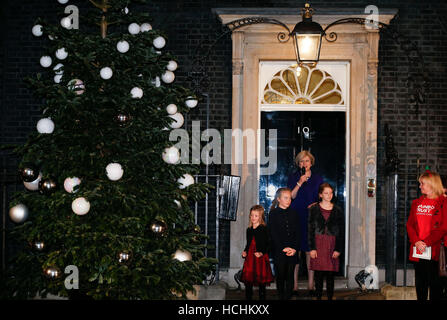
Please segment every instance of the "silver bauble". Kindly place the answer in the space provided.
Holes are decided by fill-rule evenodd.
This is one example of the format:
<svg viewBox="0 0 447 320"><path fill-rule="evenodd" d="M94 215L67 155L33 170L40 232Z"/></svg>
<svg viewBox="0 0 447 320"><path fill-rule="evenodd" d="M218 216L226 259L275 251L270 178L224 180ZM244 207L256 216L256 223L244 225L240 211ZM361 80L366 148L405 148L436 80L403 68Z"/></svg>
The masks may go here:
<svg viewBox="0 0 447 320"><path fill-rule="evenodd" d="M163 236L165 235L167 230L167 226L165 222L157 220L156 220L152 222L150 228L153 233L158 236Z"/></svg>
<svg viewBox="0 0 447 320"><path fill-rule="evenodd" d="M23 204L19 204L15 206L11 208L10 207L9 214L10 218L13 222L18 223L24 222L27 218L29 214L29 209Z"/></svg>
<svg viewBox="0 0 447 320"><path fill-rule="evenodd" d="M121 263L126 263L130 262L132 256L131 252L128 251L118 252L118 261Z"/></svg>
<svg viewBox="0 0 447 320"><path fill-rule="evenodd" d="M40 193L48 195L52 193L56 190L57 185L55 179L51 178L45 178L47 179L42 179L39 183L39 189Z"/></svg>
<svg viewBox="0 0 447 320"><path fill-rule="evenodd" d="M37 241L33 243L34 250L35 249L39 251L42 251L44 249L45 245L43 241Z"/></svg>
<svg viewBox="0 0 447 320"><path fill-rule="evenodd" d="M39 170L36 166L30 165L24 166L26 167L21 168L19 172L23 181L26 182L32 182L36 180L38 178L39 174Z"/></svg>
<svg viewBox="0 0 447 320"><path fill-rule="evenodd" d="M123 128L128 127L132 122L131 123L132 118L131 116L123 113L119 113L116 117L115 115L115 120L118 125Z"/></svg>
<svg viewBox="0 0 447 320"><path fill-rule="evenodd" d="M44 271L44 275L49 279L53 280L57 279L61 277L61 272L59 268L52 266L47 268Z"/></svg>

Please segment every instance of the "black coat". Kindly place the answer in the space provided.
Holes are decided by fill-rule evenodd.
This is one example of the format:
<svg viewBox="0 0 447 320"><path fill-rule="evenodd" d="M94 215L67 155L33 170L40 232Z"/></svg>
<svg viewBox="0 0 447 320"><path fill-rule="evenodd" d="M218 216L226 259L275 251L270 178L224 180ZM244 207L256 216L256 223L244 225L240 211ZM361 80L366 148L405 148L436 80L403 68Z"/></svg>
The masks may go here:
<svg viewBox="0 0 447 320"><path fill-rule="evenodd" d="M248 253L249 248L253 237L255 238L256 246L256 252L261 252L264 254L269 252L269 237L267 229L267 227L263 225L260 225L255 229L252 227L247 228L246 235L247 242L244 251Z"/></svg>
<svg viewBox="0 0 447 320"><path fill-rule="evenodd" d="M320 210L320 204L316 204L309 208L308 231L308 241L310 250L316 250L315 236L318 234L325 234L335 236L336 241L335 246L335 251L342 252L345 233L345 229L344 214L341 208L335 205L334 204L333 209L327 221L324 218Z"/></svg>
<svg viewBox="0 0 447 320"><path fill-rule="evenodd" d="M272 255L275 263L279 263L283 261L295 262L298 263L298 253L300 249L300 231L298 215L292 208L283 209L278 207L269 212L268 228L271 240L272 250ZM294 256L289 257L282 250L286 247L294 248L297 252Z"/></svg>

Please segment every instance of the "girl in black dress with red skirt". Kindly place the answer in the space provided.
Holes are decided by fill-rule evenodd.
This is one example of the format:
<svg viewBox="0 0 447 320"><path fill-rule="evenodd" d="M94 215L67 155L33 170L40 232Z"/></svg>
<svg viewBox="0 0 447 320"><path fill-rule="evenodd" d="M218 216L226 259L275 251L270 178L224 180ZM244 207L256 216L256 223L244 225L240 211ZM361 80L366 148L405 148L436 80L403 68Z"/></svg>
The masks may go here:
<svg viewBox="0 0 447 320"><path fill-rule="evenodd" d="M317 299L321 301L323 288L323 281L326 276L327 296L328 300L332 300L334 291L334 274L339 271L339 258L343 247L344 235L344 214L341 208L333 204L333 187L327 183L322 183L319 188L319 194L320 202L309 208L308 232L308 239L310 250L310 269L315 271L315 282Z"/></svg>
<svg viewBox="0 0 447 320"><path fill-rule="evenodd" d="M264 208L259 205L255 205L250 210L250 215L249 228L247 228L246 236L247 242L241 257L245 258L241 280L245 285L246 299L251 301L253 294L253 286L259 286L259 300L265 300L266 296L266 286L273 282L273 277L268 254L269 246L269 242L268 233L264 217Z"/></svg>

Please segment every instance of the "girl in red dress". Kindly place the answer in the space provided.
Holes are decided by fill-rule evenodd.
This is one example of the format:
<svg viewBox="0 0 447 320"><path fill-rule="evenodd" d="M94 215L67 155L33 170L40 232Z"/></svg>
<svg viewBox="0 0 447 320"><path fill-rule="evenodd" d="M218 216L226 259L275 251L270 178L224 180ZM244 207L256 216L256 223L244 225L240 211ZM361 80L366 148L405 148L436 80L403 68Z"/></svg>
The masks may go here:
<svg viewBox="0 0 447 320"><path fill-rule="evenodd" d="M245 258L241 280L245 285L246 299L251 301L253 294L253 286L259 286L259 300L265 300L266 294L266 286L273 282L273 277L268 254L269 244L268 233L264 217L264 208L259 205L255 205L250 210L249 228L247 228L246 236L247 242L241 257Z"/></svg>
<svg viewBox="0 0 447 320"><path fill-rule="evenodd" d="M409 259L414 262L416 291L418 300L427 300L429 290L430 292L430 300L440 300L441 294L441 289L438 271L438 262L442 238L446 236L447 232L447 198L443 195L444 191L439 174L428 170L419 177L419 185L422 195L420 198L413 200L407 224L407 231L411 245ZM422 259L413 256L414 246L417 253L423 253L429 247L431 247L431 256L427 259Z"/></svg>
<svg viewBox="0 0 447 320"><path fill-rule="evenodd" d="M332 300L334 289L334 274L339 271L339 257L343 247L344 235L344 215L342 209L332 203L333 199L333 187L327 183L322 183L319 188L319 194L320 202L310 207L309 211L308 230L310 253L310 269L315 271L316 296L319 301L322 297L324 276L326 279L327 296L328 300Z"/></svg>

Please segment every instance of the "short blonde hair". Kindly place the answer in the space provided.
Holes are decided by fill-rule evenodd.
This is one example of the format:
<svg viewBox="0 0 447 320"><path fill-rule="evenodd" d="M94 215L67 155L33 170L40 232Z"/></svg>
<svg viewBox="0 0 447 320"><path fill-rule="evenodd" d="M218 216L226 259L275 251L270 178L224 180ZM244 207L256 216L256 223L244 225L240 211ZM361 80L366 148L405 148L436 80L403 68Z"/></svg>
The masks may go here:
<svg viewBox="0 0 447 320"><path fill-rule="evenodd" d="M439 174L435 172L432 172L427 170L427 171L420 175L420 176L418 180L420 183L422 179L424 182L431 186L432 189L436 196L440 196L444 194L444 190L442 182Z"/></svg>
<svg viewBox="0 0 447 320"><path fill-rule="evenodd" d="M264 211L265 213L264 207L261 205L255 205L251 207L249 217L249 227L251 227L253 226L251 220L251 213L254 211L256 211L260 213L260 225L264 225L265 227L266 223L265 220L265 216Z"/></svg>
<svg viewBox="0 0 447 320"><path fill-rule="evenodd" d="M295 159L295 162L297 166L299 166L299 162L305 157L309 157L311 161L311 165L313 166L315 162L315 158L309 151L305 150L299 152Z"/></svg>

